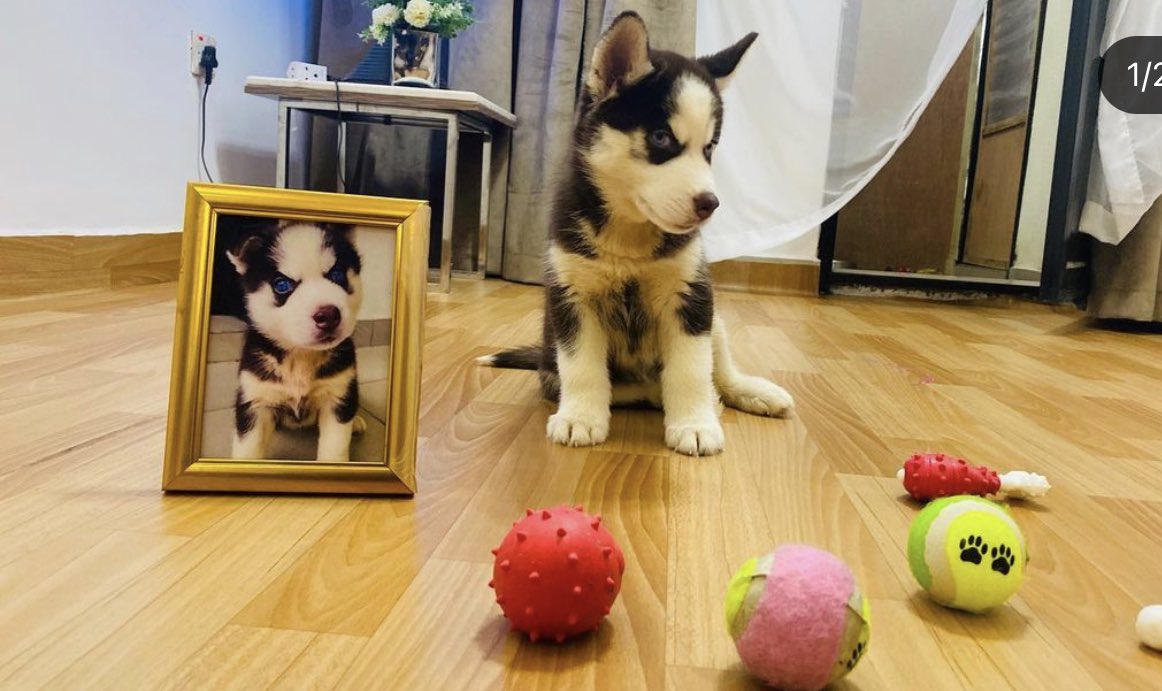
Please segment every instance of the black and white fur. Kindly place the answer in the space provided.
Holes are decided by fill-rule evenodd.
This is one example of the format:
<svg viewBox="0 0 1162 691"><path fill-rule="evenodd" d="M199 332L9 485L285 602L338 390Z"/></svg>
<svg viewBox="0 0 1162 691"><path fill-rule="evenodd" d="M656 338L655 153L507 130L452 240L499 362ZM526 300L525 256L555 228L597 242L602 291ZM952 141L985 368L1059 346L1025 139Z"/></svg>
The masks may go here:
<svg viewBox="0 0 1162 691"><path fill-rule="evenodd" d="M611 405L646 402L664 409L666 446L688 455L716 454L725 447L718 402L759 415L782 416L794 405L790 394L768 380L741 373L733 364L722 319L716 315L699 229L718 205L710 163L721 129L723 108L720 91L757 35L752 33L722 52L696 60L649 48L647 29L637 13L620 14L598 43L579 104L572 158L557 199L546 264L546 310L542 345L481 357L483 364L539 370L543 394L560 405L546 426L550 439L569 446L599 445L608 437Z"/></svg>
<svg viewBox="0 0 1162 691"><path fill-rule="evenodd" d="M226 254L240 278L248 326L240 361L232 457L243 459L265 459L275 427L291 429L318 426L317 461L348 461L352 432L363 432L364 422L356 414L358 406L356 351L352 338L362 300L361 263L350 226L290 222L256 229Z"/></svg>

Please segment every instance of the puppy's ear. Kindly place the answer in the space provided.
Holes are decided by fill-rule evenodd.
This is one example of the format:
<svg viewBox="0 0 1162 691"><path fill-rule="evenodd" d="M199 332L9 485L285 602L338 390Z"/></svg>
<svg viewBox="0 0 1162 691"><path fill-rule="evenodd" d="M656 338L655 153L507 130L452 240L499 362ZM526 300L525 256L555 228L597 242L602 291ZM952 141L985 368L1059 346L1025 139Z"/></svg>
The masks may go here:
<svg viewBox="0 0 1162 691"><path fill-rule="evenodd" d="M325 234L333 234L343 236L350 238L354 232L354 227L352 224L332 223L324 223L319 225Z"/></svg>
<svg viewBox="0 0 1162 691"><path fill-rule="evenodd" d="M354 225L348 224L327 223L319 225L324 233L324 244L334 250L337 259L345 266L358 272L362 269L361 259L357 245Z"/></svg>
<svg viewBox="0 0 1162 691"><path fill-rule="evenodd" d="M245 275L249 267L247 259L250 252L260 247L264 240L262 236L258 234L254 234L247 237L240 242L235 249L229 249L225 252L227 257L237 272L240 276Z"/></svg>
<svg viewBox="0 0 1162 691"><path fill-rule="evenodd" d="M229 250L227 250L226 255L238 274L243 276L246 272L246 265L239 255L236 254Z"/></svg>
<svg viewBox="0 0 1162 691"><path fill-rule="evenodd" d="M599 41L595 49L591 68L586 80L586 88L597 102L610 98L652 72L654 68L649 57L649 39L645 23L637 13L628 10L617 17Z"/></svg>
<svg viewBox="0 0 1162 691"><path fill-rule="evenodd" d="M723 90L728 84L732 75L743 57L758 36L757 32L751 32L733 45L715 54L698 58L698 62L708 71L715 80L719 91Z"/></svg>

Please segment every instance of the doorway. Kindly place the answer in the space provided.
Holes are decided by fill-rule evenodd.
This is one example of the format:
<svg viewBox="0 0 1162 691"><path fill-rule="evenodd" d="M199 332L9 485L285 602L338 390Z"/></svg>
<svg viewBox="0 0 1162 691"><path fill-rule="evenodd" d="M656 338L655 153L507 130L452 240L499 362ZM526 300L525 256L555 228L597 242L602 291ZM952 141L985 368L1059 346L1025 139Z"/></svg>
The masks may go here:
<svg viewBox="0 0 1162 691"><path fill-rule="evenodd" d="M942 278L952 281L997 281L1036 286L1040 272L1015 266L1021 202L1046 0L990 0L980 25L929 104L912 133L878 175L833 220L835 235L833 270L837 273Z"/></svg>

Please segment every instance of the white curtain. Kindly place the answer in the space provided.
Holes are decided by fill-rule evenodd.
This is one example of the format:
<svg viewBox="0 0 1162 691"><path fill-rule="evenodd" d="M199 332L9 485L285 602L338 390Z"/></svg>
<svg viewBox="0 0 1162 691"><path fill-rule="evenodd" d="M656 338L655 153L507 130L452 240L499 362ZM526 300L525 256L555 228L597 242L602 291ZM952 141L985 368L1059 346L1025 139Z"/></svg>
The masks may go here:
<svg viewBox="0 0 1162 691"><path fill-rule="evenodd" d="M1103 96L1099 101L1097 129L1086 202L1080 223L1081 230L1108 244L1118 244L1127 236L1162 193L1162 116L1125 113L1113 107ZM1101 49L1103 54L1113 43L1128 36L1162 35L1162 3L1152 0L1111 0Z"/></svg>
<svg viewBox="0 0 1162 691"><path fill-rule="evenodd" d="M804 236L853 198L887 162L911 130L980 22L986 0L926 0L920 3L897 0L844 0L838 3L815 0L699 0L697 46L699 53L715 52L753 30L761 34L726 91L726 121L715 164L718 193L724 203L705 230L707 253L711 261L758 254Z"/></svg>

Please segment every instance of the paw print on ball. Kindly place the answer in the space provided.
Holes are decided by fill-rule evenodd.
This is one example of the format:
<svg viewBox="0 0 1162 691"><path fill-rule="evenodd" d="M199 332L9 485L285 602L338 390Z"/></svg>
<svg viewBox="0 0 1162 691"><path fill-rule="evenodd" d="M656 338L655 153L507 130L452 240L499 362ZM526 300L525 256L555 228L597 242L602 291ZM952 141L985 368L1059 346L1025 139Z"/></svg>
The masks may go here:
<svg viewBox="0 0 1162 691"><path fill-rule="evenodd" d="M865 644L863 641L859 641L852 652L845 664L846 668L849 672L854 669L854 668L859 661L865 649Z"/></svg>
<svg viewBox="0 0 1162 691"><path fill-rule="evenodd" d="M1014 563L1014 556L1010 548L1004 545L991 548L990 556L992 557L991 569L996 572L1002 575L1008 575Z"/></svg>
<svg viewBox="0 0 1162 691"><path fill-rule="evenodd" d="M989 547L980 536L970 535L967 538L961 539L959 544L961 552L960 557L961 561L978 565L982 563L983 558L989 551Z"/></svg>

